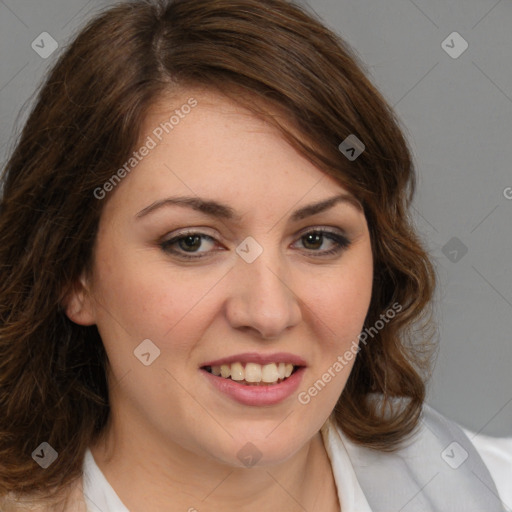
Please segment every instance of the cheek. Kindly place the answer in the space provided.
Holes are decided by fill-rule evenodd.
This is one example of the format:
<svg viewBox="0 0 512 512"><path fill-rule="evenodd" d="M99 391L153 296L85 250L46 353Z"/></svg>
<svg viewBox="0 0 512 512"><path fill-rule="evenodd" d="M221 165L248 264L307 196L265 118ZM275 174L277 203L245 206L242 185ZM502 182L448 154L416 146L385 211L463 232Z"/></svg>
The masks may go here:
<svg viewBox="0 0 512 512"><path fill-rule="evenodd" d="M150 338L161 339L189 317L197 308L222 275L214 269L201 276L193 277L189 269L170 267L162 257L142 251L132 251L128 256L107 247L98 260L95 289L99 301L103 307L103 318L106 323L114 321L132 338Z"/></svg>
<svg viewBox="0 0 512 512"><path fill-rule="evenodd" d="M193 357L219 306L218 289L222 287L225 269L213 268L199 274L171 266L163 259L140 250L132 252L130 257L111 251L108 257L102 259L97 274L97 295L102 306L97 309L98 318L97 325L111 364L114 380L121 379L130 370L131 380L135 380L154 398L176 393L168 391L177 384L165 372L165 368L183 380L194 370ZM158 348L158 356L148 369L134 355L147 352L141 344L148 339ZM163 377L170 379L165 386ZM142 401L149 399L142 396Z"/></svg>
<svg viewBox="0 0 512 512"><path fill-rule="evenodd" d="M316 301L311 313L315 318L311 320L311 325L316 325L313 336L318 346L310 384L319 379L328 384L329 390L323 397L329 401L336 400L343 388L357 356L359 339L371 298L371 282L363 288L351 283L346 283L338 287L330 293L323 293L321 300Z"/></svg>
<svg viewBox="0 0 512 512"><path fill-rule="evenodd" d="M373 277L373 264L370 251L362 251L355 257L351 257L339 272L322 280L320 285L313 288L314 292L310 293L308 300L312 313L318 316L325 333L324 339L331 339L333 348L340 350L348 343L350 344L360 333L371 301Z"/></svg>
<svg viewBox="0 0 512 512"><path fill-rule="evenodd" d="M346 344L356 340L362 328L368 309L371 297L371 281L364 280L363 282L359 281L348 281L341 284L329 294L324 294L322 301L319 301L316 308L331 332L331 336L334 336L334 347L339 350L342 350Z"/></svg>
<svg viewBox="0 0 512 512"><path fill-rule="evenodd" d="M345 385L357 357L359 336L363 327L371 299L373 277L371 252L368 247L364 250L347 259L340 271L329 279L321 279L319 286L311 287L307 301L310 311L310 325L314 326L313 336L318 346L318 351L308 379L305 382L298 397L299 403L308 406L309 414L313 416L324 417L335 405Z"/></svg>

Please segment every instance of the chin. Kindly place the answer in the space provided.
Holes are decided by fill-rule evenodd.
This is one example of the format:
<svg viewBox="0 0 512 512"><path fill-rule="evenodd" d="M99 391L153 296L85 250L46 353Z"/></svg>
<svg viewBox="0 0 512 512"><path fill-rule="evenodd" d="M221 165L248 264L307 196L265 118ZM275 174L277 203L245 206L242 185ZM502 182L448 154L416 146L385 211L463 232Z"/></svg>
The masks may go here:
<svg viewBox="0 0 512 512"><path fill-rule="evenodd" d="M253 427L247 430L240 429L221 453L219 453L219 445L216 445L214 453L210 452L213 458L229 466L238 468L269 467L284 463L304 447L309 441L309 437L304 435L304 430L294 433L273 421L271 427L258 430ZM279 432L280 427L284 430Z"/></svg>

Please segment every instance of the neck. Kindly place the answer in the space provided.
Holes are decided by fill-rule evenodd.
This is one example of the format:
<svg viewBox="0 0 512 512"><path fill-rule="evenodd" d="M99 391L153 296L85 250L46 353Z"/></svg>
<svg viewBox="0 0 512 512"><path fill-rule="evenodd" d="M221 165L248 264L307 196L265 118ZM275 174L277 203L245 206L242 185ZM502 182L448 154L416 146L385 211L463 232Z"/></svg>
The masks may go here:
<svg viewBox="0 0 512 512"><path fill-rule="evenodd" d="M333 476L320 432L285 462L266 467L239 468L230 466L209 458L200 456L166 440L147 441L156 437L129 427L126 422L112 420L107 427L103 436L91 449L96 462L111 485L129 510L151 512L166 510L170 512L179 511L200 512L213 510L259 512L263 510L312 511L323 511L340 510Z"/></svg>

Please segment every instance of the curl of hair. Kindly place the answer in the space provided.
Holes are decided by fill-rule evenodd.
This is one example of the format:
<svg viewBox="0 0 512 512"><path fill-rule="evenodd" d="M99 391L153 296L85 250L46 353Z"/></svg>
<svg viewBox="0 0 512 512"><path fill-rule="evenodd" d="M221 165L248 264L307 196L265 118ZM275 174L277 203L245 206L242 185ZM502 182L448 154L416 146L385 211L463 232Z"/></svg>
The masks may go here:
<svg viewBox="0 0 512 512"><path fill-rule="evenodd" d="M396 302L402 311L362 347L333 415L347 436L360 444L382 450L393 450L417 425L425 395L425 374L429 366L428 314L435 274L407 215L415 184L410 152L392 110L364 74L362 66L345 43L304 10L284 0L126 1L98 15L82 30L58 60L46 80L5 169L0 214L0 464L0 495L61 490L81 474L84 451L101 433L109 417L106 355L97 328L75 325L65 315L61 301L85 271L90 269L98 223L104 203L93 195L127 159L138 142L140 126L149 107L165 94L200 87L227 95L276 126L285 138L312 163L339 181L362 202L369 226L375 263L373 293L364 327L370 327ZM30 455L45 440L60 453L56 461L42 472ZM356 134L367 148L355 161L349 162L337 147L350 134Z"/></svg>

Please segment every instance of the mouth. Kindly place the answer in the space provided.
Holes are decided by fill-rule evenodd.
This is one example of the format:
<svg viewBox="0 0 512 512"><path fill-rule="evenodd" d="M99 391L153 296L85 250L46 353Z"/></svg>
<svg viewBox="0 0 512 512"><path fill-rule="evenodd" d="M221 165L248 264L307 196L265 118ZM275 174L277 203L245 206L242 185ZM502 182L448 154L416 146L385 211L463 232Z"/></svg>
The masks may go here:
<svg viewBox="0 0 512 512"><path fill-rule="evenodd" d="M299 365L295 365L290 362L274 362L263 364L248 362L235 361L235 362L217 365L206 365L200 368L218 378L234 381L239 384L247 386L270 386L282 383L304 366Z"/></svg>
<svg viewBox="0 0 512 512"><path fill-rule="evenodd" d="M292 353L283 352L268 354L250 352L203 362L199 369L216 393L233 400L245 406L275 406L291 399L302 381L308 364L304 359Z"/></svg>

